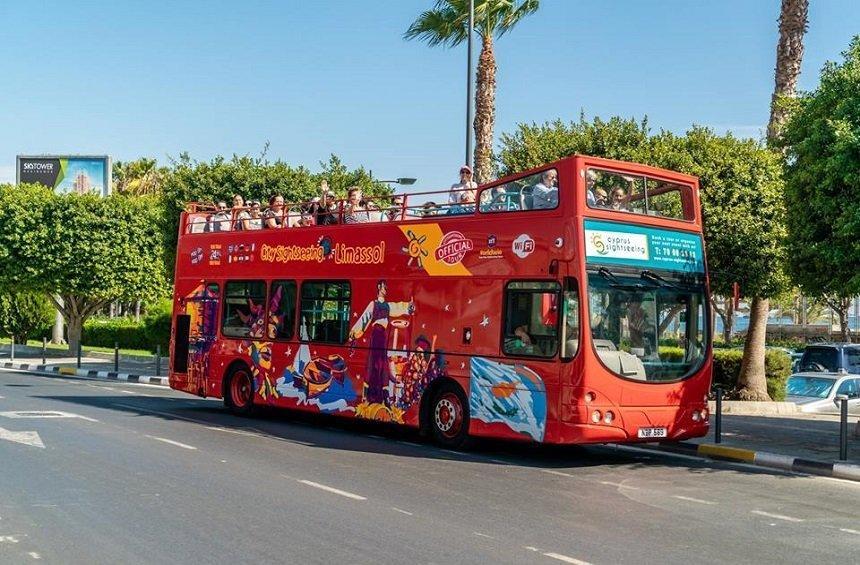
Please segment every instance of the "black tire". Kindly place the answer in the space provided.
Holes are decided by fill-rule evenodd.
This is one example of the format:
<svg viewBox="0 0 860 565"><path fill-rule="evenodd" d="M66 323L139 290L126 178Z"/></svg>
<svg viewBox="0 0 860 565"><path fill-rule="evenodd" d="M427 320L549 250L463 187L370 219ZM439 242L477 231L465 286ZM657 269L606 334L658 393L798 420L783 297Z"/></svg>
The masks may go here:
<svg viewBox="0 0 860 565"><path fill-rule="evenodd" d="M223 396L224 404L234 415L243 416L251 416L254 410L254 381L249 368L245 364L240 364L232 367L224 378Z"/></svg>
<svg viewBox="0 0 860 565"><path fill-rule="evenodd" d="M465 447L468 441L469 417L468 403L462 389L454 383L446 382L439 387L433 397L432 402L427 413L428 425L433 440L444 447L457 449Z"/></svg>

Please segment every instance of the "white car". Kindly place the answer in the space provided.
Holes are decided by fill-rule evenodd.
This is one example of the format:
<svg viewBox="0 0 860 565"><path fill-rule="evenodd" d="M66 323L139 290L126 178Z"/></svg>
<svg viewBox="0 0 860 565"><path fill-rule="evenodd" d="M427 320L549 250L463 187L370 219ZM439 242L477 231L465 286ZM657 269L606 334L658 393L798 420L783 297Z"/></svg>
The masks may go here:
<svg viewBox="0 0 860 565"><path fill-rule="evenodd" d="M836 398L837 394L848 396L848 414L860 414L860 375L850 374L843 372L832 373L826 372L801 372L789 377L786 387L786 401L796 403L802 412L811 413L839 413L841 404Z"/></svg>

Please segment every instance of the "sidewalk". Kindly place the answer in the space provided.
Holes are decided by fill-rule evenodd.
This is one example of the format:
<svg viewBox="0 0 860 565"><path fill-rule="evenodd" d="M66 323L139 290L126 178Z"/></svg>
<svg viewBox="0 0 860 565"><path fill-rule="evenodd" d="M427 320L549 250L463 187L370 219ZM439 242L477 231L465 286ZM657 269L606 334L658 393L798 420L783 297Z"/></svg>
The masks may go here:
<svg viewBox="0 0 860 565"><path fill-rule="evenodd" d="M161 375L157 375L155 358L120 357L119 371L115 371L114 359L88 355L81 358L81 367L77 369L77 361L76 357L63 356L59 357L48 357L43 365L41 354L37 357L30 356L22 357L16 353L14 362L10 361L8 351L0 353L0 367L23 370L49 372L72 375L154 384L168 386L167 367L167 358L162 358Z"/></svg>

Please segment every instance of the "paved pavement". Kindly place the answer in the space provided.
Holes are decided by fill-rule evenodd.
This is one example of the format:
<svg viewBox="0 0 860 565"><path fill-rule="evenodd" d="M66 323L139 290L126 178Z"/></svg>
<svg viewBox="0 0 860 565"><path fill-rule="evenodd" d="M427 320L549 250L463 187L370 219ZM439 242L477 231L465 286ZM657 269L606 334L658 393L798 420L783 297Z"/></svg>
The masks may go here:
<svg viewBox="0 0 860 565"><path fill-rule="evenodd" d="M155 357L120 356L119 365L119 372L155 376L157 372L157 365ZM101 371L114 371L114 360L112 354L92 353L84 352L81 365L82 369ZM59 355L54 352L54 356L49 356L45 358L46 366L77 367L77 356ZM42 359L41 354L31 354L22 355L16 353L14 362L17 364L42 365ZM160 376L166 376L168 368L168 358L164 357L161 359ZM0 364L10 361L9 351L0 352Z"/></svg>
<svg viewBox="0 0 860 565"><path fill-rule="evenodd" d="M328 563L339 560L361 563L689 563L774 563L847 562L860 550L860 484L625 448L559 448L482 443L471 453L450 452L421 443L411 430L285 412L267 413L253 420L227 415L218 402L182 395L160 387L0 372L0 563L240 563L251 562Z"/></svg>

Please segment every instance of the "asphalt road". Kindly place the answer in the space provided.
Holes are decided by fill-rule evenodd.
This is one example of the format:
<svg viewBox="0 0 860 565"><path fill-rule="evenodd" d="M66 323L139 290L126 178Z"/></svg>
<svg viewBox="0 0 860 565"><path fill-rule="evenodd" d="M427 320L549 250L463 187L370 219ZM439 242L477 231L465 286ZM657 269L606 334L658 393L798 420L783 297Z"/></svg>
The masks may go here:
<svg viewBox="0 0 860 565"><path fill-rule="evenodd" d="M0 563L331 563L337 561L357 563L854 563L860 550L860 484L817 477L804 477L743 466L612 447L560 448L483 443L470 453L445 451L423 443L411 431L276 411L251 420L228 415L218 402L181 395L162 388L0 371Z"/></svg>

